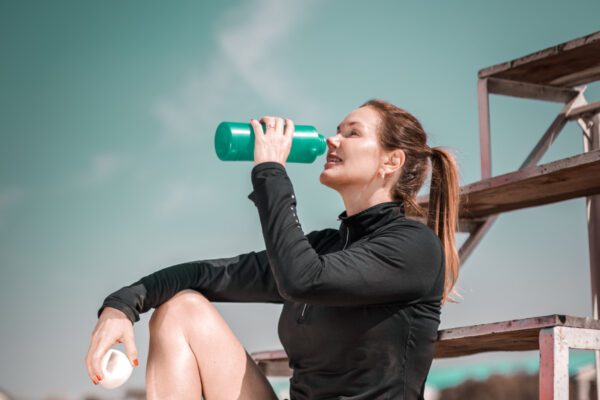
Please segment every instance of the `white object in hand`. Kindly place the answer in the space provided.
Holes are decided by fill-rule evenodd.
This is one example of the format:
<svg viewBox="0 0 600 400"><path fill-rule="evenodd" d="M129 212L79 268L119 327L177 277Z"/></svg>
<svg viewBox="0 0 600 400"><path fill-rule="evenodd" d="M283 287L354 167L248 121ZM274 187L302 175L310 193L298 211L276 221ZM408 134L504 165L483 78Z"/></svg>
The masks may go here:
<svg viewBox="0 0 600 400"><path fill-rule="evenodd" d="M113 389L118 387L127 381L131 374L133 369L132 364L124 353L115 349L111 349L103 356L101 363L102 373L103 375L100 384L108 389Z"/></svg>

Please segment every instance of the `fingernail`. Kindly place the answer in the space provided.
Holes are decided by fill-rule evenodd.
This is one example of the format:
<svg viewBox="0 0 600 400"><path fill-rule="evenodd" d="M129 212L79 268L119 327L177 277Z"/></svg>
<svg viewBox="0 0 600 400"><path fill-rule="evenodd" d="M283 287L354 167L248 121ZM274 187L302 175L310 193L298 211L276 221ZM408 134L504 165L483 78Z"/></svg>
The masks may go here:
<svg viewBox="0 0 600 400"><path fill-rule="evenodd" d="M92 379L93 384L96 385L99 383L94 379Z"/></svg>
<svg viewBox="0 0 600 400"><path fill-rule="evenodd" d="M96 378L99 383L102 379L99 375L96 375Z"/></svg>
<svg viewBox="0 0 600 400"><path fill-rule="evenodd" d="M137 358L135 360L134 358L133 364L136 366L140 365L139 364L139 362Z"/></svg>

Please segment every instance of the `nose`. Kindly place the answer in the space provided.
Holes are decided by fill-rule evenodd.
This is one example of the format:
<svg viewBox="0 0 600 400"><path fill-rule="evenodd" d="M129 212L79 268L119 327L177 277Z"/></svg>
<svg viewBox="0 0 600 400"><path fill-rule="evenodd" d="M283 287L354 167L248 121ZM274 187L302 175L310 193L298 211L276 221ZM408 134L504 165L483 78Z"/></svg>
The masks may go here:
<svg viewBox="0 0 600 400"><path fill-rule="evenodd" d="M329 149L337 148L339 145L338 136L337 134L326 138L326 142Z"/></svg>

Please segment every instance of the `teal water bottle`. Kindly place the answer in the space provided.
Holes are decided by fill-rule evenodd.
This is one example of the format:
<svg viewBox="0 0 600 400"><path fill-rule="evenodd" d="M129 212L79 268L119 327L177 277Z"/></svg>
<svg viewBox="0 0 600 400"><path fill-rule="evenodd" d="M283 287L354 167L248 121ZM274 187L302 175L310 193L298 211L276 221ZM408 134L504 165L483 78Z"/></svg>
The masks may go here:
<svg viewBox="0 0 600 400"><path fill-rule="evenodd" d="M218 126L215 135L215 150L219 159L223 161L254 161L254 144L255 140L254 131L250 123L230 122L221 122ZM327 148L325 137L319 133L313 126L305 125L295 125L295 131L293 136L291 150L286 162L310 163L314 162L317 157L325 153ZM265 124L262 124L264 133L265 130Z"/></svg>

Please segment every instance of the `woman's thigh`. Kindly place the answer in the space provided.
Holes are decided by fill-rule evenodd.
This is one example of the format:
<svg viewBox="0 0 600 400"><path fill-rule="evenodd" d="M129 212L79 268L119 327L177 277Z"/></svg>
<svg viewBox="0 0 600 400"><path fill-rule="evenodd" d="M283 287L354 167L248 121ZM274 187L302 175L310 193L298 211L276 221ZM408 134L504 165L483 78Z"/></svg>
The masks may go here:
<svg viewBox="0 0 600 400"><path fill-rule="evenodd" d="M151 323L155 326L173 327L178 326L195 358L200 375L203 397L207 400L229 399L268 400L276 400L277 397L265 375L252 359L221 315L211 302L198 292L193 290L184 290L162 305L154 312L161 311ZM173 320L180 322L173 325Z"/></svg>

